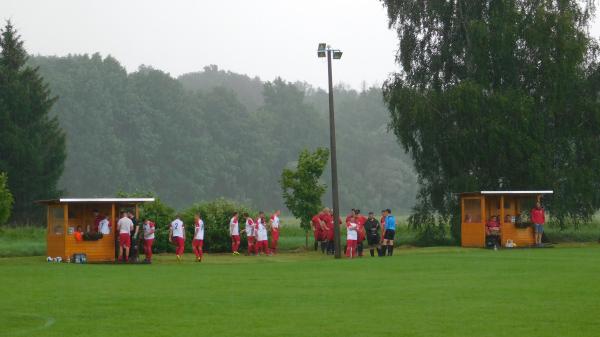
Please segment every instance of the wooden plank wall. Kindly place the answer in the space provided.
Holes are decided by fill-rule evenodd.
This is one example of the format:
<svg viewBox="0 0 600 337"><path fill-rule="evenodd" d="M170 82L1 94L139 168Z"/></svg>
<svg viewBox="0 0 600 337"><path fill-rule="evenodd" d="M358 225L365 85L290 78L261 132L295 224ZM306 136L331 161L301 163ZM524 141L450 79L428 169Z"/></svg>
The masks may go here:
<svg viewBox="0 0 600 337"><path fill-rule="evenodd" d="M65 234L65 229L64 222L61 216L60 218L54 218L55 211L59 212L59 215L64 215L63 209L62 205L49 205L47 208L47 256L54 257L59 257L65 258L64 250Z"/></svg>
<svg viewBox="0 0 600 337"><path fill-rule="evenodd" d="M76 253L85 253L89 262L93 262L114 261L115 247L115 231L116 227L115 223L111 221L112 229L111 233L105 236L101 239L97 241L77 241L73 235L66 235L65 240L65 257L70 256ZM82 204L72 203L68 205L69 216L67 230L71 226L74 230L80 225L85 232L88 225L91 229L94 224L94 217L92 213L94 209L100 210L99 213L109 215L109 221L112 216L112 205L107 203L99 204Z"/></svg>

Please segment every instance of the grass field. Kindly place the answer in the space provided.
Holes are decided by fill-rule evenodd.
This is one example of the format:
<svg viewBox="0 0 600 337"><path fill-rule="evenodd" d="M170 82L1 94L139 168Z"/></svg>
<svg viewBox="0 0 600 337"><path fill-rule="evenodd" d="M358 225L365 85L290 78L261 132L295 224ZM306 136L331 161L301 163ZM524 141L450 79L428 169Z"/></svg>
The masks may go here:
<svg viewBox="0 0 600 337"><path fill-rule="evenodd" d="M453 248L408 248L396 250L393 257L334 260L317 253L285 254L272 257L234 257L227 255L207 255L204 263L195 263L190 255L182 264L175 263L173 256L158 256L154 265L94 265L50 264L43 261L43 257L0 258L0 336L345 336L600 336L600 248L596 243L547 249L491 250Z"/></svg>

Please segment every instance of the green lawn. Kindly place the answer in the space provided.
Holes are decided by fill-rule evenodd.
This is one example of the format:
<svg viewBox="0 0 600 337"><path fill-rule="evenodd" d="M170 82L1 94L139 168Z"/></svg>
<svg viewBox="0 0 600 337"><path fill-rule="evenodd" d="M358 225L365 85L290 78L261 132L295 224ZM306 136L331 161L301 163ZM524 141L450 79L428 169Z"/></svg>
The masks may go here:
<svg viewBox="0 0 600 337"><path fill-rule="evenodd" d="M194 263L189 255L182 264L175 263L173 256L159 256L154 265L92 265L50 264L43 261L43 257L0 258L0 336L276 336L583 336L600 336L600 245L594 244L565 246L549 249L492 250L449 248L396 249L394 257L335 261L318 253L284 254L273 257L234 257L227 255L207 255L204 263Z"/></svg>

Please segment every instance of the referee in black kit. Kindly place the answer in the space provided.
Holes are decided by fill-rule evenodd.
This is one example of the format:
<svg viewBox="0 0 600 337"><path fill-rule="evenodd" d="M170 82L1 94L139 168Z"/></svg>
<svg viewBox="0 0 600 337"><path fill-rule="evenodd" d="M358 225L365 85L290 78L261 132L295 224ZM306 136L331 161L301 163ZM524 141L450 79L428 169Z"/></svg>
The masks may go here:
<svg viewBox="0 0 600 337"><path fill-rule="evenodd" d="M373 212L369 212L368 217L364 225L365 230L366 232L367 240L371 256L374 257L374 250L377 248L378 256L382 256L380 244L381 237L380 239L381 226L379 222L374 217Z"/></svg>

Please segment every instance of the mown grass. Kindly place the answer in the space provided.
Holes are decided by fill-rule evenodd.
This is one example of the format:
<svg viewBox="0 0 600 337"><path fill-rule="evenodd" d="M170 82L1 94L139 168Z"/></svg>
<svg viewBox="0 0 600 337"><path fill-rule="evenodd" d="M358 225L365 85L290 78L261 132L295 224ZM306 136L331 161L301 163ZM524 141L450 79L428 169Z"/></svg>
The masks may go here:
<svg viewBox="0 0 600 337"><path fill-rule="evenodd" d="M192 256L186 256L183 263L176 263L173 255L159 255L153 265L82 265L45 263L41 257L0 258L0 313L0 336L159 336L345 336L482 336L512 337L517 336L597 336L600 331L600 288L597 283L600 272L600 246L579 244L579 248L525 249L495 251L452 247L398 249L393 257L336 260L317 253L286 253L271 257L254 257L207 254L203 263L194 263Z"/></svg>

